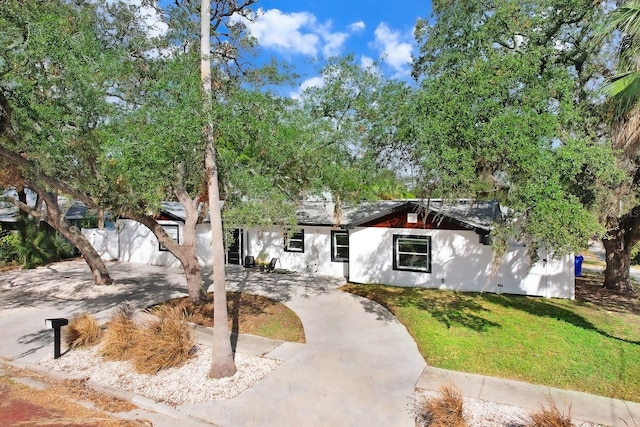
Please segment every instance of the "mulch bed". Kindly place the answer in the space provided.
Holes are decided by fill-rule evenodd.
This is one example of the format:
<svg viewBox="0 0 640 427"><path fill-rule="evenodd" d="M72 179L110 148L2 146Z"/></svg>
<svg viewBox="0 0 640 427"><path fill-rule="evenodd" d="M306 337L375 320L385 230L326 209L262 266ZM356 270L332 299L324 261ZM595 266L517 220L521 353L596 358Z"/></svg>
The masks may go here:
<svg viewBox="0 0 640 427"><path fill-rule="evenodd" d="M635 292L630 294L620 294L602 287L603 277L601 273L583 272L582 277L577 277L575 289L576 295L576 301L594 304L606 310L620 312L628 312L640 315L640 287L634 283Z"/></svg>

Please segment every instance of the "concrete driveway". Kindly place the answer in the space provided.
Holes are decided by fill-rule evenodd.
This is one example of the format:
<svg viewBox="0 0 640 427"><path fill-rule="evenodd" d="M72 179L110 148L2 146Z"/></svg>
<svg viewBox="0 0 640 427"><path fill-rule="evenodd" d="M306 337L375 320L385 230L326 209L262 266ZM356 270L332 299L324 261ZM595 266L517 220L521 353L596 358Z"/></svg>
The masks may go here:
<svg viewBox="0 0 640 427"><path fill-rule="evenodd" d="M298 314L305 329L307 344L283 343L267 355L285 361L257 384L233 399L178 407L180 413L223 426L328 426L414 426L414 420L412 412L414 387L426 364L406 329L385 309L370 301L335 289L344 281L322 277L293 274L262 273L232 266L227 272L227 288L269 296L283 302ZM126 300L141 308L185 293L185 281L179 269L116 262L108 263L109 271L120 287L110 293L93 295L89 269L82 260L55 264L34 270L0 273L0 343L0 356L23 362L37 361L52 351L52 331L45 328L44 318L71 316L79 311L88 311L100 318L107 318L118 304ZM70 283L75 291L60 293L55 283Z"/></svg>

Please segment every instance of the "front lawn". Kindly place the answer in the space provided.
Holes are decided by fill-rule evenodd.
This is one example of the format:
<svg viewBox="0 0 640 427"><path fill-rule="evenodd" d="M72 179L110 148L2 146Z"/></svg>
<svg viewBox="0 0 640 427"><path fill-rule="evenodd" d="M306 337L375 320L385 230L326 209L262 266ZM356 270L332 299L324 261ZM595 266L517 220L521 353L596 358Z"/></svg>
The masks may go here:
<svg viewBox="0 0 640 427"><path fill-rule="evenodd" d="M435 290L374 285L358 285L348 284L343 290L374 300L388 308L406 327L415 340L428 365L441 368L507 378L640 402L640 313L635 302L603 306L580 298L575 301L506 295L463 293Z"/></svg>

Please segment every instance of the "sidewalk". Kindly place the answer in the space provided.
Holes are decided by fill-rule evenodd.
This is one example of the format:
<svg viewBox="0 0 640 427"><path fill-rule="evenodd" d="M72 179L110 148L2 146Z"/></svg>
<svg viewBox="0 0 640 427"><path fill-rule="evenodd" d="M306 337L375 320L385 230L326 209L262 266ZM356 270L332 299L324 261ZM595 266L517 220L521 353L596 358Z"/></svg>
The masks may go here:
<svg viewBox="0 0 640 427"><path fill-rule="evenodd" d="M430 367L426 367L416 385L416 389L437 390L443 385L454 384L459 387L465 397L506 404L520 407L529 411L535 411L540 409L541 405L548 407L548 397L555 401L561 411L567 412L570 407L571 418L615 427L640 427L640 403L626 401L583 393L486 376L451 371Z"/></svg>

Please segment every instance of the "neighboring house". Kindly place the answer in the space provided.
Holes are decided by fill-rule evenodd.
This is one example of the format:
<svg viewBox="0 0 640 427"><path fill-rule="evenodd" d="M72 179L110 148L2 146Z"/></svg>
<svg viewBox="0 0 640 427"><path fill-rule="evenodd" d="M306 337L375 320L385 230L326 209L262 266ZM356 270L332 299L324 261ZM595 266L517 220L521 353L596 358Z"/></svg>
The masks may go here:
<svg viewBox="0 0 640 427"><path fill-rule="evenodd" d="M277 257L277 268L347 278L350 282L385 284L482 292L505 293L567 298L574 298L574 265L572 256L554 257L543 248L539 252L539 261L532 265L523 244L512 242L502 260L495 260L489 237L494 222L502 218L499 203L461 200L451 206L434 199L426 207L420 200L373 201L338 213L331 202L303 202L298 209L298 226L292 229L275 226L267 229L237 228L233 231L235 242L227 247L227 263L241 265L249 257L266 261ZM179 266L177 259L159 245L157 240L147 228L132 220L119 220L115 231L83 230L104 258L158 265ZM180 241L183 235L184 213L179 203L164 203L159 221L168 233ZM211 265L209 224L205 223L197 226L197 248L201 265Z"/></svg>
<svg viewBox="0 0 640 427"><path fill-rule="evenodd" d="M64 213L64 220L71 226L76 226L80 229L82 222L92 213L82 202L71 200L62 196L58 196L58 204L60 208ZM16 229L20 215L19 208L10 201L0 200L0 225L3 229L12 230ZM33 191L27 189L27 203L30 207L35 208L37 196ZM11 189L3 191L2 197L6 197L18 199L18 195L15 190ZM46 204L42 203L39 210L46 215Z"/></svg>

